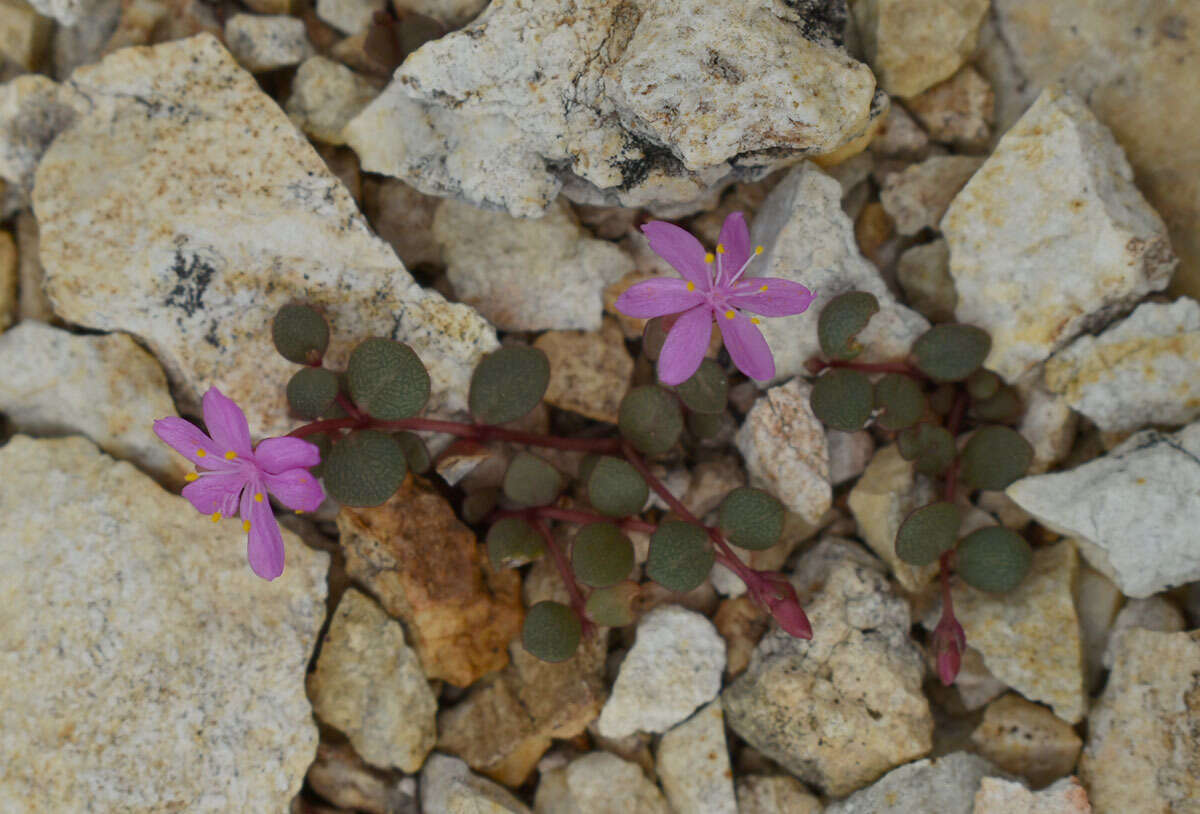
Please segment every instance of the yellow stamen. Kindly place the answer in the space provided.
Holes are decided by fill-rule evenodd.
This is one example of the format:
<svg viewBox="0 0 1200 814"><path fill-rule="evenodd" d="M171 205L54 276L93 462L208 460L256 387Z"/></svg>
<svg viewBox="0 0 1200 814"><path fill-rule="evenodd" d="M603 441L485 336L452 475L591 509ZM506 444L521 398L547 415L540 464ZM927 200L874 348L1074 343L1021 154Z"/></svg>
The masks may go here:
<svg viewBox="0 0 1200 814"><path fill-rule="evenodd" d="M724 254L726 250L723 244L718 244L716 247L716 252L719 254Z"/></svg>
<svg viewBox="0 0 1200 814"><path fill-rule="evenodd" d="M204 449L197 449L196 454L196 456L201 458L206 457L207 453Z"/></svg>
<svg viewBox="0 0 1200 814"><path fill-rule="evenodd" d="M768 286L769 285L765 284L761 286L760 291L766 291L768 290Z"/></svg>
<svg viewBox="0 0 1200 814"><path fill-rule="evenodd" d="M694 282L688 281L686 285L686 289L690 292L695 290L695 286Z"/></svg>
<svg viewBox="0 0 1200 814"><path fill-rule="evenodd" d="M224 457L228 460L232 460L236 458L236 452L231 451L226 452Z"/></svg>
<svg viewBox="0 0 1200 814"><path fill-rule="evenodd" d="M189 482L193 482L197 480L199 476L198 473L190 472L185 475L185 481Z"/></svg>
<svg viewBox="0 0 1200 814"><path fill-rule="evenodd" d="M259 503L263 502L264 498L263 493L256 493L254 496L254 501Z"/></svg>
<svg viewBox="0 0 1200 814"><path fill-rule="evenodd" d="M302 515L304 511L300 510L295 510L295 514L298 515Z"/></svg>
<svg viewBox="0 0 1200 814"><path fill-rule="evenodd" d="M211 516L212 521L215 523L220 521L222 517L221 512L217 511L219 512L214 512Z"/></svg>
<svg viewBox="0 0 1200 814"><path fill-rule="evenodd" d="M751 322L756 325L760 324L760 320L756 317L751 317Z"/></svg>
<svg viewBox="0 0 1200 814"><path fill-rule="evenodd" d="M243 522L243 530L244 532L248 532L251 528L251 524L248 520Z"/></svg>
<svg viewBox="0 0 1200 814"><path fill-rule="evenodd" d="M754 252L755 255L759 255L763 253L764 249L764 247L760 245L755 247Z"/></svg>
<svg viewBox="0 0 1200 814"><path fill-rule="evenodd" d="M710 253L706 253L704 257L704 261L706 264L710 264L714 262L715 258L714 254Z"/></svg>
<svg viewBox="0 0 1200 814"><path fill-rule="evenodd" d="M731 309L725 312L725 317L731 320L735 318L735 311Z"/></svg>

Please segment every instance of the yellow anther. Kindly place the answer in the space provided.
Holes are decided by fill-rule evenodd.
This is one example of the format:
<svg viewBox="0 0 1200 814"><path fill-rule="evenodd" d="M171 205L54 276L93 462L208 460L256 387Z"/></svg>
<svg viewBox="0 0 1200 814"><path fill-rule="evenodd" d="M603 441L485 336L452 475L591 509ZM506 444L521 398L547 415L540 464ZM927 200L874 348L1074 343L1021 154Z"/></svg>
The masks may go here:
<svg viewBox="0 0 1200 814"><path fill-rule="evenodd" d="M225 453L224 457L228 460L232 460L237 457L235 452L231 450Z"/></svg>
<svg viewBox="0 0 1200 814"><path fill-rule="evenodd" d="M768 284L764 284L760 287L760 291L767 291L768 289Z"/></svg>
<svg viewBox="0 0 1200 814"><path fill-rule="evenodd" d="M197 480L199 476L198 473L190 472L185 475L185 480L188 482L193 482Z"/></svg>
<svg viewBox="0 0 1200 814"><path fill-rule="evenodd" d="M760 324L760 320L756 317L751 317L751 322L756 325Z"/></svg>
<svg viewBox="0 0 1200 814"><path fill-rule="evenodd" d="M247 520L243 522L243 531L248 533L249 529L250 531L251 525L250 521Z"/></svg>
<svg viewBox="0 0 1200 814"><path fill-rule="evenodd" d="M221 512L217 511L219 512L214 512L211 516L212 521L215 523L220 521L222 517Z"/></svg>
<svg viewBox="0 0 1200 814"><path fill-rule="evenodd" d="M716 252L719 254L724 254L726 250L723 244L718 244L716 247Z"/></svg>
<svg viewBox="0 0 1200 814"><path fill-rule="evenodd" d="M686 288L688 292L694 291L696 287L694 282L688 281L686 284Z"/></svg>
<svg viewBox="0 0 1200 814"><path fill-rule="evenodd" d="M711 253L706 253L704 257L704 262L709 265L715 261L715 255Z"/></svg>
<svg viewBox="0 0 1200 814"><path fill-rule="evenodd" d="M300 510L295 510L295 514L298 515L302 515L304 511Z"/></svg>
<svg viewBox="0 0 1200 814"><path fill-rule="evenodd" d="M764 249L764 247L760 245L755 247L754 252L755 255L759 255L763 253Z"/></svg>
<svg viewBox="0 0 1200 814"><path fill-rule="evenodd" d="M725 317L730 320L734 319L736 315L734 310L730 309L725 312Z"/></svg>
<svg viewBox="0 0 1200 814"><path fill-rule="evenodd" d="M256 493L254 496L254 501L259 503L263 502L264 498L263 493Z"/></svg>
<svg viewBox="0 0 1200 814"><path fill-rule="evenodd" d="M206 457L207 453L204 449L197 449L196 454L196 456L201 458Z"/></svg>

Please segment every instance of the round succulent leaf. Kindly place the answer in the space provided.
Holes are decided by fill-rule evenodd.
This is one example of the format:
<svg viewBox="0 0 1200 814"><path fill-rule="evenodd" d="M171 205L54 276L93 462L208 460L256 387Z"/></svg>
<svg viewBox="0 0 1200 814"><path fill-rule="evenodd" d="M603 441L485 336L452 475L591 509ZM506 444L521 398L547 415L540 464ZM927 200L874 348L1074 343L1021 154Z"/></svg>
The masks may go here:
<svg viewBox="0 0 1200 814"><path fill-rule="evenodd" d="M915 509L901 524L895 542L895 550L898 557L908 564L920 567L934 562L945 552L952 549L956 542L962 519L962 512L956 505L942 500Z"/></svg>
<svg viewBox="0 0 1200 814"><path fill-rule="evenodd" d="M492 513L497 506L501 490L494 488L485 488L468 494L463 500L461 513L464 521L470 524L479 523Z"/></svg>
<svg viewBox="0 0 1200 814"><path fill-rule="evenodd" d="M989 526L977 530L966 536L959 544L956 555L957 572L966 583L981 590L998 593L1010 591L1019 584L1031 567L1032 561L1032 549L1025 539L1011 530L1000 526Z"/></svg>
<svg viewBox="0 0 1200 814"><path fill-rule="evenodd" d="M585 525L577 532L572 549L572 568L579 581L591 587L602 588L615 584L627 578L635 563L634 547L628 537L613 523L597 522Z"/></svg>
<svg viewBox="0 0 1200 814"><path fill-rule="evenodd" d="M928 423L922 423L902 431L897 438L899 452L903 458L914 462L916 471L927 476L936 476L945 472L955 458L957 450L953 436L943 427Z"/></svg>
<svg viewBox="0 0 1200 814"><path fill-rule="evenodd" d="M304 367L294 373L286 386L286 396L291 409L300 417L312 420L320 417L334 404L338 393L338 376L331 371L322 368Z"/></svg>
<svg viewBox="0 0 1200 814"><path fill-rule="evenodd" d="M818 338L822 351L830 358L848 360L857 357L863 349L856 339L857 334L866 326L872 316L880 310L877 298L868 292L850 291L833 298L822 310L818 319Z"/></svg>
<svg viewBox="0 0 1200 814"><path fill-rule="evenodd" d="M493 567L498 570L508 567L518 567L542 556L545 550L545 544L543 538L531 524L522 518L516 517L505 517L492 524L486 535L486 543L489 559Z"/></svg>
<svg viewBox="0 0 1200 814"><path fill-rule="evenodd" d="M967 442L962 454L961 478L968 487L989 490L1002 490L1026 473L1033 459L1033 448L1026 439L1013 429L998 425L988 425L975 432Z"/></svg>
<svg viewBox="0 0 1200 814"><path fill-rule="evenodd" d="M523 625L522 642L527 651L540 660L553 663L565 661L574 655L582 636L582 623L574 611L566 605L551 601L542 601L529 608Z"/></svg>
<svg viewBox="0 0 1200 814"><path fill-rule="evenodd" d="M992 398L1001 387L1002 382L999 376L991 371L980 368L967 377L966 382L967 391L971 398L978 401Z"/></svg>
<svg viewBox="0 0 1200 814"><path fill-rule="evenodd" d="M373 430L360 430L351 433L334 444L324 460L323 480L327 493L344 505L355 507L377 506L382 504L395 493L405 478L407 467L404 451L391 435Z"/></svg>
<svg viewBox="0 0 1200 814"><path fill-rule="evenodd" d="M1013 422L1020 416L1022 407L1020 398L1015 388L1006 385L1001 387L990 397L973 403L971 407L971 412L974 417L983 421L1004 422Z"/></svg>
<svg viewBox="0 0 1200 814"><path fill-rule="evenodd" d="M430 454L426 445L422 438L414 432L402 431L393 435L404 451L409 470L417 474L425 474L430 468L432 463Z"/></svg>
<svg viewBox="0 0 1200 814"><path fill-rule="evenodd" d="M595 462L585 480L589 502L599 513L614 517L622 517L637 514L642 511L648 497L648 485L639 472L625 460L606 455Z"/></svg>
<svg viewBox="0 0 1200 814"><path fill-rule="evenodd" d="M351 354L346 371L348 388L354 404L378 420L398 420L414 416L423 408L429 398L431 386L429 374L418 356L408 345L386 338L370 338L359 344Z"/></svg>
<svg viewBox="0 0 1200 814"><path fill-rule="evenodd" d="M814 382L810 396L810 405L817 418L830 428L848 432L856 431L863 428L870 416L873 408L873 388L867 375L860 371L841 368L834 368L827 371Z"/></svg>
<svg viewBox="0 0 1200 814"><path fill-rule="evenodd" d="M886 430L892 431L904 429L913 425L924 415L927 405L927 400L919 384L912 377L897 373L887 373L874 384L874 406L883 410L876 418L878 425Z"/></svg>
<svg viewBox="0 0 1200 814"><path fill-rule="evenodd" d="M682 432L683 426L683 417L677 401L671 393L656 385L647 385L631 389L621 401L618 414L618 428L622 436L644 455L655 455L665 453L673 447Z"/></svg>
<svg viewBox="0 0 1200 814"><path fill-rule="evenodd" d="M505 496L518 505L524 507L548 505L554 501L564 486L563 476L556 468L541 458L526 451L520 451L511 461L503 478L502 487Z"/></svg>
<svg viewBox="0 0 1200 814"><path fill-rule="evenodd" d="M744 549L761 550L769 548L777 543L782 535L785 517L785 509L779 500L763 490L750 487L739 487L728 494L720 504L718 525L723 534L734 544Z"/></svg>
<svg viewBox="0 0 1200 814"><path fill-rule="evenodd" d="M612 627L622 627L632 623L635 617L633 606L639 596L639 588L637 584L629 581L624 581L614 585L592 591L586 602L585 611L589 619L600 625Z"/></svg>
<svg viewBox="0 0 1200 814"><path fill-rule="evenodd" d="M318 362L326 351L330 336L329 326L324 317L315 309L310 306L297 304L289 304L280 308L272 322L272 340L277 351L286 359L297 364L309 364Z"/></svg>
<svg viewBox="0 0 1200 814"><path fill-rule="evenodd" d="M687 427L689 431L696 439L705 440L716 437L721 431L725 423L724 414L709 414L690 412L687 417Z"/></svg>
<svg viewBox="0 0 1200 814"><path fill-rule="evenodd" d="M688 380L677 386L677 392L684 405L691 411L704 414L721 414L725 409L729 389L728 378L721 366L711 359L704 359L695 373Z"/></svg>
<svg viewBox="0 0 1200 814"><path fill-rule="evenodd" d="M544 396L549 382L550 368L548 357L542 350L528 346L512 345L503 347L484 357L476 367L470 382L468 401L470 413L480 422L486 424L503 424L523 417L533 410Z"/></svg>
<svg viewBox="0 0 1200 814"><path fill-rule="evenodd" d="M709 544L707 534L695 525L681 521L668 521L661 524L651 537L648 557L646 563L646 576L671 591L682 593L690 591L702 584L710 572L715 559L715 554Z"/></svg>
<svg viewBox="0 0 1200 814"><path fill-rule="evenodd" d="M991 337L983 330L975 326L952 323L936 325L919 337L912 346L912 353L916 366L929 377L939 382L950 382L964 380L981 367L991 348Z"/></svg>

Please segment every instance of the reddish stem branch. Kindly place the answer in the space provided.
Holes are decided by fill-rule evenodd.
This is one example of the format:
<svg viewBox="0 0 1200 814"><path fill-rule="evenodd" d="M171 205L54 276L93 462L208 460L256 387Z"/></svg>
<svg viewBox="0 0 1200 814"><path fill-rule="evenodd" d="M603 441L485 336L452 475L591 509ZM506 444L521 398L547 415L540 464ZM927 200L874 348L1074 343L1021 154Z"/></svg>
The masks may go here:
<svg viewBox="0 0 1200 814"><path fill-rule="evenodd" d="M552 556L561 578L570 596L571 605L581 620L584 636L590 635L593 629L593 625L586 615L586 600L576 580L564 553L553 536L552 532L540 518L534 516L530 518L532 524L541 535Z"/></svg>
<svg viewBox="0 0 1200 814"><path fill-rule="evenodd" d="M329 419L310 423L293 430L289 435L293 437L300 437L343 429L376 429L388 431L406 430L439 432L478 441L498 440L573 451L617 453L620 448L618 439L608 438L564 438L520 431L489 425L479 425L453 421L427 418L413 418L391 421L377 420L364 415L350 404L346 412L354 411L349 418Z"/></svg>
<svg viewBox="0 0 1200 814"><path fill-rule="evenodd" d="M922 380L927 379L919 370L903 362L868 363L849 360L827 360L814 357L806 365L813 374L819 373L827 368L845 368L868 373L897 373Z"/></svg>
<svg viewBox="0 0 1200 814"><path fill-rule="evenodd" d="M966 391L960 389L957 393L947 420L946 428L953 438L959 432L968 402ZM954 503L955 493L958 473L961 461L960 456L956 454L949 466L944 476L943 495L946 502Z"/></svg>
<svg viewBox="0 0 1200 814"><path fill-rule="evenodd" d="M657 525L632 517L616 519L598 514L579 510L558 508L549 506L536 508L531 510L534 515L553 520L579 524L588 524L596 522L606 522L613 523L628 531L637 531L652 533L657 530Z"/></svg>

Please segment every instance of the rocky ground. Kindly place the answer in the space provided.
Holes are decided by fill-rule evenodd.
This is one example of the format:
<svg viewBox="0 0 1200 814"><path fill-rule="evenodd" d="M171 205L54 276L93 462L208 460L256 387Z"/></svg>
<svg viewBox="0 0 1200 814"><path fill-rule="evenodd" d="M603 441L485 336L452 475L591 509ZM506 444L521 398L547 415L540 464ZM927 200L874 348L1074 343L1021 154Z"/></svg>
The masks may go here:
<svg viewBox="0 0 1200 814"><path fill-rule="evenodd" d="M1065 4L1026 0L789 0L391 0L30 0L0 0L0 509L0 807L7 811L465 812L1198 813L1200 809L1200 302L1200 6L1142 0ZM778 379L737 384L718 440L657 461L661 476L699 517L743 483L768 488L790 511L783 544L746 559L788 573L811 617L815 638L802 642L771 625L727 570L686 596L659 595L635 626L598 633L567 663L543 664L514 642L525 607L565 591L548 564L495 573L450 498L494 484L512 450L502 445L442 460L431 479L410 478L385 506L286 518L287 571L270 584L249 572L240 528L201 517L176 493L188 468L150 433L155 417L197 414L200 394L215 384L241 404L260 437L291 429L283 389L292 368L271 351L268 322L280 304L304 298L334 318L333 364L366 335L409 342L432 374L431 416L462 417L471 368L503 340L535 343L554 364L547 402L525 425L572 432L613 422L622 393L652 373L636 352L643 325L612 310L616 296L633 282L669 272L635 227L648 218L675 219L713 245L725 213L746 211L767 274L800 281L819 295L811 312L766 323ZM1022 392L1034 473L1001 492L975 493L967 523L1002 522L1035 543L1033 570L1012 594L996 597L956 583L953 598L970 645L954 686L940 686L925 645L937 617L936 570L901 563L892 547L899 522L934 492L881 431L828 432L810 412L804 362L817 351L816 310L850 288L874 292L882 308L862 337L868 361L899 356L929 324L957 318L992 333L989 367Z"/></svg>

